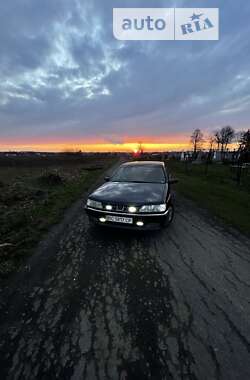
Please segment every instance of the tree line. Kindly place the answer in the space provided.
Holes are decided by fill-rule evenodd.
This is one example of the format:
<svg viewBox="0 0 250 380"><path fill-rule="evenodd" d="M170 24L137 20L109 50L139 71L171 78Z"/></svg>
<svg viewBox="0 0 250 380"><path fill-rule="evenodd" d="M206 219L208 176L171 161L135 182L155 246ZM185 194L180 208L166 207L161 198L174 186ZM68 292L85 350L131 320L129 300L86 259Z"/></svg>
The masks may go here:
<svg viewBox="0 0 250 380"><path fill-rule="evenodd" d="M221 153L221 158L224 158L230 144L235 143L237 147L238 154L238 158L243 161L248 162L250 161L250 128L246 131L237 132L230 126L225 126L215 132L207 138L205 138L203 132L199 129L195 129L191 135L190 141L192 145L193 149L193 158L196 159L199 151L201 151L205 143L207 144L209 152L216 150Z"/></svg>

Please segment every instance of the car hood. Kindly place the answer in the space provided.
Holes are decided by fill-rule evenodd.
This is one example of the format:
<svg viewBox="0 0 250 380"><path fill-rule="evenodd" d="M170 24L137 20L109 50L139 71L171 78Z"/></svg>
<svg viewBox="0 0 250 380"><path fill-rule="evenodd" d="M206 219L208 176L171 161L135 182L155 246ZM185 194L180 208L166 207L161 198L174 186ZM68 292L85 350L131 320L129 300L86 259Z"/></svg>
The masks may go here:
<svg viewBox="0 0 250 380"><path fill-rule="evenodd" d="M90 197L95 200L105 202L127 204L129 203L134 204L150 204L163 203L165 198L165 191L166 184L148 183L142 183L120 182L109 182L104 184L91 194Z"/></svg>

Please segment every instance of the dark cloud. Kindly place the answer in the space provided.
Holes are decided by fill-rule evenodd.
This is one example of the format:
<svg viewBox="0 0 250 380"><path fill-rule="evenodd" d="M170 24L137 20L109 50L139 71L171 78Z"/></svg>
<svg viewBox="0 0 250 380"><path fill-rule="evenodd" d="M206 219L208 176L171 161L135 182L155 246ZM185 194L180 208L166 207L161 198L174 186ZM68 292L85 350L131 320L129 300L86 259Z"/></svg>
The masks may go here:
<svg viewBox="0 0 250 380"><path fill-rule="evenodd" d="M0 138L11 136L19 138L33 136L41 137L59 134L78 138L97 136L113 142L123 141L123 136L151 135L187 132L197 126L210 130L219 125L231 123L240 130L248 125L250 105L250 46L248 40L250 30L248 18L250 5L242 0L237 2L230 0L220 6L220 16L221 22L220 41L168 42L121 42L114 39L112 33L112 8L122 6L145 6L145 1L108 1L54 0L24 1L12 0L0 4ZM192 7L218 7L218 1L193 0ZM148 1L146 6L166 6L164 1ZM168 6L184 7L185 1L168 2Z"/></svg>

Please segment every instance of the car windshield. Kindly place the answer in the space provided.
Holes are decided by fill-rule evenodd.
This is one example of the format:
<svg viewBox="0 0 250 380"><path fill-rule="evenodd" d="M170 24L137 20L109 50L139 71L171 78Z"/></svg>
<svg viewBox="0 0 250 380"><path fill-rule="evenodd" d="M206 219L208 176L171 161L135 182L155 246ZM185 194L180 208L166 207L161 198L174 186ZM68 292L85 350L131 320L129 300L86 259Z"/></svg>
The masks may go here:
<svg viewBox="0 0 250 380"><path fill-rule="evenodd" d="M121 166L118 170L114 175L111 180L117 182L127 182L148 183L165 183L166 181L164 170L161 166L151 165L129 165L127 166Z"/></svg>

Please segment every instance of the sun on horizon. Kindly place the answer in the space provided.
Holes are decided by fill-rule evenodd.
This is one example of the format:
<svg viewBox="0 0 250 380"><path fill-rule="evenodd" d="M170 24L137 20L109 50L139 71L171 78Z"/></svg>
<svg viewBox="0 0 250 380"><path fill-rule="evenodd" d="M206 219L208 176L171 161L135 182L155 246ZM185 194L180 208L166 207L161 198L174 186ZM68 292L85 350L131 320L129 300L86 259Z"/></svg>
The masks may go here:
<svg viewBox="0 0 250 380"><path fill-rule="evenodd" d="M74 143L67 144L63 143L39 144L34 143L30 144L0 144L0 151L24 151L47 152L75 152L79 151L86 152L127 152L138 153L138 142L130 142L128 143L113 144L111 143L102 143L72 144ZM180 151L190 149L190 144L186 143L143 143L142 146L144 152L171 151Z"/></svg>

